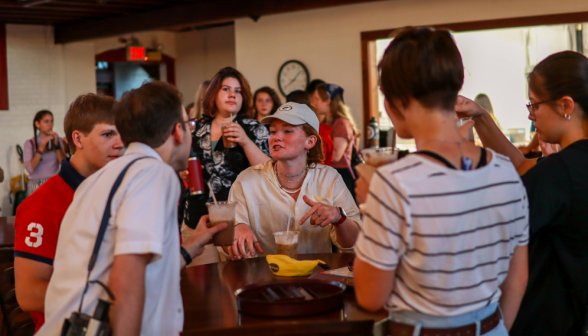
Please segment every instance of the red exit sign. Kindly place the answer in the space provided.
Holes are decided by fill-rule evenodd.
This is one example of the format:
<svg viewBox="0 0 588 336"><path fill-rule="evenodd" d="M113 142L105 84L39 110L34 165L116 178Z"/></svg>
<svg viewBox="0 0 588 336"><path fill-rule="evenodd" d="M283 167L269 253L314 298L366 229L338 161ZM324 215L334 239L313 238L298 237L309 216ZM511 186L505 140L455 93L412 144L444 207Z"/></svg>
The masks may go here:
<svg viewBox="0 0 588 336"><path fill-rule="evenodd" d="M146 48L144 47L134 47L130 46L128 52L128 60L135 61L144 61L146 57Z"/></svg>

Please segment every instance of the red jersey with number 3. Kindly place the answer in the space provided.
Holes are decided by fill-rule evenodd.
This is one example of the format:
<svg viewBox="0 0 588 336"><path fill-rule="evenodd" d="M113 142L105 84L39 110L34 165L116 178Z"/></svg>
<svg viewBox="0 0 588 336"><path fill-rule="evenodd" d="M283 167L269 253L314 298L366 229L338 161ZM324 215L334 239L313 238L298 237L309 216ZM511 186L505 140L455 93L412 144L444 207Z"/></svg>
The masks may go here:
<svg viewBox="0 0 588 336"><path fill-rule="evenodd" d="M72 202L75 190L59 175L55 175L38 188L33 194L25 199L18 207L15 222L15 257L25 258L44 263L52 266L56 250L61 222L69 206ZM44 312L30 312L38 331L44 322Z"/></svg>

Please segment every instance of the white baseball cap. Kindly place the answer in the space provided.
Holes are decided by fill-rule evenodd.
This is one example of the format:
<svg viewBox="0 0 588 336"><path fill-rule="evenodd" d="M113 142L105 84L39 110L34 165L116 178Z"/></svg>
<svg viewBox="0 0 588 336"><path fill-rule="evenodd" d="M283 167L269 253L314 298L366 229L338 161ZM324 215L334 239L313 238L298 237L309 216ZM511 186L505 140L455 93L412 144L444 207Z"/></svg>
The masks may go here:
<svg viewBox="0 0 588 336"><path fill-rule="evenodd" d="M292 125L297 125L308 124L315 129L318 134L320 123L315 113L306 104L302 104L293 102L289 102L284 104L279 107L275 114L265 117L261 121L262 124L270 124L274 119L278 119Z"/></svg>

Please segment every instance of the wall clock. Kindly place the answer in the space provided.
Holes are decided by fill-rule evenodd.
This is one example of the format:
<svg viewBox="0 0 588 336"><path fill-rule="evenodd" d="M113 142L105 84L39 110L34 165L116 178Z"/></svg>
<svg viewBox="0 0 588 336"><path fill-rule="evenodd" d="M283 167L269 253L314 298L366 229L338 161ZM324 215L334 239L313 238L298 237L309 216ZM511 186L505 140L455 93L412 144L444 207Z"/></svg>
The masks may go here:
<svg viewBox="0 0 588 336"><path fill-rule="evenodd" d="M302 62L295 60L289 60L283 64L279 70L278 75L278 86L280 91L282 95L287 96L291 92L297 90L305 90L310 78L308 69Z"/></svg>

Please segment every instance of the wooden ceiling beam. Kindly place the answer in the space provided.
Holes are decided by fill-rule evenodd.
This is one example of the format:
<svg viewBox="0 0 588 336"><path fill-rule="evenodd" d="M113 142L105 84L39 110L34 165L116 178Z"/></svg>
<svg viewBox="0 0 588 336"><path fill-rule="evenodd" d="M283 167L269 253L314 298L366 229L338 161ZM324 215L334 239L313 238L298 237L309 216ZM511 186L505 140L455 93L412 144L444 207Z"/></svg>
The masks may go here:
<svg viewBox="0 0 588 336"><path fill-rule="evenodd" d="M369 2L382 0L259 0L252 1L233 0L201 0L194 3L149 11L125 16L100 20L91 22L59 26L55 27L55 43L65 43L97 38L107 37L136 32L160 29L166 29L193 26L200 26L234 21L236 19L246 17L257 17L274 14L336 6Z"/></svg>

